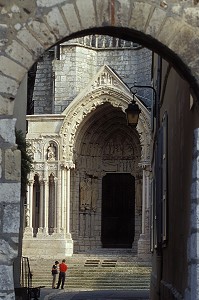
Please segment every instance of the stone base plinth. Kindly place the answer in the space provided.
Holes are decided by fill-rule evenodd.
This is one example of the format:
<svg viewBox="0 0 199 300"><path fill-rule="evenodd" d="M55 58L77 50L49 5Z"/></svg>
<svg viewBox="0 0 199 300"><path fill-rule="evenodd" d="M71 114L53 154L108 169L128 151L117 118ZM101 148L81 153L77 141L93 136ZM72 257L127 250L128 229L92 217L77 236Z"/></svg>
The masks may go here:
<svg viewBox="0 0 199 300"><path fill-rule="evenodd" d="M68 235L64 236L61 234L52 235L48 236L44 235L43 238L40 232L39 237L26 237L26 235L23 239L23 251L22 255L29 258L30 259L37 259L41 258L46 259L60 260L68 256L72 256L73 252L73 241Z"/></svg>
<svg viewBox="0 0 199 300"><path fill-rule="evenodd" d="M150 244L150 240L148 236L149 235L141 234L139 239L138 242L138 259L145 261L150 261L151 259Z"/></svg>

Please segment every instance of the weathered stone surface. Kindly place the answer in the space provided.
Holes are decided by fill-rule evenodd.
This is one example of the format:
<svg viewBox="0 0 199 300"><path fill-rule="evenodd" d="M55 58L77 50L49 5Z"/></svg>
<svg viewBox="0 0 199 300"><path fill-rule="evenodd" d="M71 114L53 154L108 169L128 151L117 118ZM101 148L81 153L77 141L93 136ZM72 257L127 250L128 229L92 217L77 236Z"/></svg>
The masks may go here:
<svg viewBox="0 0 199 300"><path fill-rule="evenodd" d="M144 31L148 20L151 9L151 5L147 3L141 3L137 2L139 3L132 3L132 9L131 16L129 24L129 26L137 30Z"/></svg>
<svg viewBox="0 0 199 300"><path fill-rule="evenodd" d="M51 9L53 10L51 11L46 15L46 19L48 24L52 29L53 32L57 39L58 40L62 38L66 37L69 32L69 31L66 25L58 8L56 7Z"/></svg>
<svg viewBox="0 0 199 300"><path fill-rule="evenodd" d="M156 37L161 27L162 25L163 27L164 20L166 16L166 12L162 9L156 8L153 12L153 13L151 17L147 26L146 33L152 35L154 37Z"/></svg>
<svg viewBox="0 0 199 300"><path fill-rule="evenodd" d="M14 80L6 76L0 74L0 89L2 93L16 95L18 86L19 86L18 82L17 82Z"/></svg>
<svg viewBox="0 0 199 300"><path fill-rule="evenodd" d="M36 20L37 21L30 21L28 24L28 25L30 29L37 37L37 38L42 45L44 45L45 48L51 46L56 43L56 39L54 35L45 24Z"/></svg>
<svg viewBox="0 0 199 300"><path fill-rule="evenodd" d="M14 60L17 62L18 62L24 66L28 68L27 69L32 65L33 61L32 55L21 45L16 41L14 40L10 46L6 49L6 53Z"/></svg>
<svg viewBox="0 0 199 300"><path fill-rule="evenodd" d="M95 12L93 4L93 1L91 0L84 1L78 0L76 2L77 7L79 12L81 25L82 25L82 29L85 28L90 28L95 26L96 21ZM88 15L88 11L89 13L89 18Z"/></svg>
<svg viewBox="0 0 199 300"><path fill-rule="evenodd" d="M37 3L38 7L49 7L57 5L61 3L63 3L67 1L65 0L56 0L56 2L53 0L37 0Z"/></svg>
<svg viewBox="0 0 199 300"><path fill-rule="evenodd" d="M26 69L20 65L8 58L4 56L0 56L0 61L1 69L4 74L13 78L19 81L20 80L23 78L24 74L25 71L26 73Z"/></svg>
<svg viewBox="0 0 199 300"><path fill-rule="evenodd" d="M12 96L12 100L11 100L7 98L5 98L0 95L0 114L3 115L11 115L13 114L14 104L14 100L13 102L14 98L12 94L11 98Z"/></svg>
<svg viewBox="0 0 199 300"><path fill-rule="evenodd" d="M15 129L16 119L0 119L0 135L5 141L6 142L13 144L15 143Z"/></svg>
<svg viewBox="0 0 199 300"><path fill-rule="evenodd" d="M0 183L0 202L15 203L17 203L19 201L20 193L20 183Z"/></svg>
<svg viewBox="0 0 199 300"><path fill-rule="evenodd" d="M20 181L21 177L21 171L20 173L21 167L21 153L19 150L15 150L9 149L5 151L5 177L7 180Z"/></svg>
<svg viewBox="0 0 199 300"><path fill-rule="evenodd" d="M3 233L17 233L19 232L20 218L20 207L19 203L17 204L13 204L13 203L5 206L3 214Z"/></svg>
<svg viewBox="0 0 199 300"><path fill-rule="evenodd" d="M4 263L2 264L4 264L8 261L10 262L16 255L17 254L17 250L15 248L15 250L10 246L8 242L4 240L0 240L0 245L1 249L0 256L0 264ZM1 269L1 265L0 266Z"/></svg>
<svg viewBox="0 0 199 300"><path fill-rule="evenodd" d="M36 58L40 57L40 53L41 55L43 51L43 46L39 43L37 39L33 37L31 33L27 29L23 28L25 29L20 30L18 34L17 33L17 38L22 41L25 46L31 51L29 52L35 52Z"/></svg>
<svg viewBox="0 0 199 300"><path fill-rule="evenodd" d="M102 0L97 0L95 1L96 9L96 16L97 20L96 18L97 25L103 24L105 26L107 24L109 24L110 15L109 14L109 3L111 3L107 0L101 1Z"/></svg>
<svg viewBox="0 0 199 300"><path fill-rule="evenodd" d="M0 276L1 290L4 291L8 290L12 290L14 289L13 282L13 269L12 265L8 266L4 265L0 265ZM7 298L8 297L4 298L7 299Z"/></svg>
<svg viewBox="0 0 199 300"><path fill-rule="evenodd" d="M62 7L63 13L65 17L68 24L69 28L71 32L75 32L81 29L80 21L79 20L73 3L68 3L63 6Z"/></svg>

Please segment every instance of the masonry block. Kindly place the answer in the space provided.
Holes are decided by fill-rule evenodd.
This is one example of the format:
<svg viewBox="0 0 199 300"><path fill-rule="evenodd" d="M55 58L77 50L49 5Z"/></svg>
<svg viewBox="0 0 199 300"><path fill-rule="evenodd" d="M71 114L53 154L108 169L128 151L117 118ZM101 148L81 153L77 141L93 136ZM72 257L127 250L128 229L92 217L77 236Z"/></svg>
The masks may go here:
<svg viewBox="0 0 199 300"><path fill-rule="evenodd" d="M81 27L80 22L76 13L75 9L74 4L67 3L66 5L62 6L62 8L63 12L68 24L69 28L71 32L75 32L79 30L80 30Z"/></svg>
<svg viewBox="0 0 199 300"><path fill-rule="evenodd" d="M0 119L0 137L6 142L13 144L15 144L15 127L16 119Z"/></svg>
<svg viewBox="0 0 199 300"><path fill-rule="evenodd" d="M9 204L4 207L3 220L3 233L17 233L19 232L20 220L20 204L12 203L13 204Z"/></svg>
<svg viewBox="0 0 199 300"><path fill-rule="evenodd" d="M11 115L13 114L14 104L14 95L12 100L8 98L4 97L0 95L0 115Z"/></svg>
<svg viewBox="0 0 199 300"><path fill-rule="evenodd" d="M0 283L2 292L4 290L12 290L14 289L13 282L13 269L12 265L8 266L4 265L0 265ZM4 299L8 299L7 297ZM0 298L3 299L5 298ZM14 299L13 297L12 299Z"/></svg>
<svg viewBox="0 0 199 300"><path fill-rule="evenodd" d="M149 21L146 31L146 33L152 35L153 37L157 36L158 33L163 23L165 18L166 18L166 11L165 11L162 9L160 9L156 8L153 13Z"/></svg>
<svg viewBox="0 0 199 300"><path fill-rule="evenodd" d="M8 58L4 56L0 56L0 60L1 70L4 74L13 78L17 80L21 80L23 78L24 74L26 71L26 69Z"/></svg>
<svg viewBox="0 0 199 300"><path fill-rule="evenodd" d="M21 177L21 152L18 150L7 149L5 152L5 178L8 180L20 181Z"/></svg>
<svg viewBox="0 0 199 300"><path fill-rule="evenodd" d="M93 1L91 0L84 1L80 0L77 0L76 3L77 7L79 11L82 28L83 29L94 27L97 25L95 25L96 23L95 10L93 5ZM88 11L89 13L89 18L88 15Z"/></svg>
<svg viewBox="0 0 199 300"><path fill-rule="evenodd" d="M20 183L15 183L11 182L13 183L0 183L0 202L12 203L14 202L16 203L20 201Z"/></svg>
<svg viewBox="0 0 199 300"><path fill-rule="evenodd" d="M58 39L65 37L69 34L69 31L66 25L58 8L56 7L55 7L46 15L46 19L48 24L52 29L54 34L57 38Z"/></svg>
<svg viewBox="0 0 199 300"><path fill-rule="evenodd" d="M16 41L14 39L11 44L7 47L6 52L12 59L18 62L29 69L29 68L33 63L34 61L32 56L30 52L25 49L25 47L24 47Z"/></svg>
<svg viewBox="0 0 199 300"><path fill-rule="evenodd" d="M45 47L47 47L51 46L51 45L56 43L56 39L55 37L45 24L41 22L37 21L33 21L28 24L30 29L37 35L37 39L41 42L40 43L45 45Z"/></svg>
<svg viewBox="0 0 199 300"><path fill-rule="evenodd" d="M150 12L151 8L151 5L146 3L140 2L134 2L133 5L130 22L129 21L129 26L136 29L136 30L145 31L146 24L149 17Z"/></svg>
<svg viewBox="0 0 199 300"><path fill-rule="evenodd" d="M9 94L13 95L13 99L15 94L16 95L19 84L14 80L4 75L1 75L0 73L0 89L2 93Z"/></svg>
<svg viewBox="0 0 199 300"><path fill-rule="evenodd" d="M23 42L23 44L25 44L30 51L34 51L36 53L36 57L38 57L42 54L44 50L42 45L39 43L37 39L33 37L33 35L26 29L22 29L24 30L20 30L17 35L17 38Z"/></svg>

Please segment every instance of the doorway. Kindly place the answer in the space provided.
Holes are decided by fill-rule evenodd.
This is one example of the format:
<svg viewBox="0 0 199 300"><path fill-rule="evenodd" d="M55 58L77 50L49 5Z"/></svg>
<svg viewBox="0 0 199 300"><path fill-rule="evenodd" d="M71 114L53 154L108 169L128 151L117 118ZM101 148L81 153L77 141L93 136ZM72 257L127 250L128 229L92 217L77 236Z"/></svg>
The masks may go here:
<svg viewBox="0 0 199 300"><path fill-rule="evenodd" d="M134 240L135 228L135 178L131 174L127 173L109 173L104 176L102 180L102 212L101 239L103 248L132 248L132 244Z"/></svg>

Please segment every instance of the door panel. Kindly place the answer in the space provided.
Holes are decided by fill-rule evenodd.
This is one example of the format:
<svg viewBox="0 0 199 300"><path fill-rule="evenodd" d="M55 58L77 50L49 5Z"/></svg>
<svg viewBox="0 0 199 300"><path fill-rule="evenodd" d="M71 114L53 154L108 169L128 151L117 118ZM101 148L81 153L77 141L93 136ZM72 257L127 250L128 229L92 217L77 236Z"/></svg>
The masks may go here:
<svg viewBox="0 0 199 300"><path fill-rule="evenodd" d="M102 184L102 230L101 234L102 246L105 248L131 248L134 240L134 234L135 228L134 224L135 216L135 182L134 178L131 174L123 173L116 174L114 173L110 173L103 177Z"/></svg>

